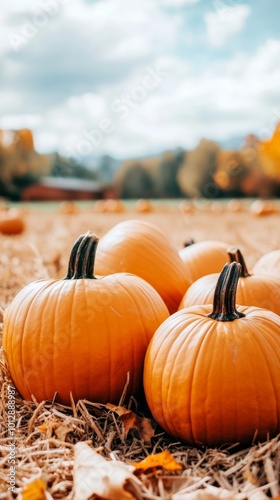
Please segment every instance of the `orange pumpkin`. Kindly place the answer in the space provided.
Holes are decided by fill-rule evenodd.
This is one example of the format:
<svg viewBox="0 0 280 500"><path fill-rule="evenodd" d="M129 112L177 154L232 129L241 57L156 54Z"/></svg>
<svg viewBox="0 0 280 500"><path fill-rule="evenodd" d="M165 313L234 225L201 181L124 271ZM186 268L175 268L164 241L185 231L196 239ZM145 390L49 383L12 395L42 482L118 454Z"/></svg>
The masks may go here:
<svg viewBox="0 0 280 500"><path fill-rule="evenodd" d="M225 266L217 282L213 305L200 305L184 309L172 315L162 323L151 340L146 354L144 366L144 386L147 402L154 418L163 429L171 435L193 445L217 446L238 443L244 445L250 445L254 439L265 440L280 433L280 379L279 375L280 357L280 317L274 313L265 309L235 305L235 297L240 264L234 262Z"/></svg>
<svg viewBox="0 0 280 500"><path fill-rule="evenodd" d="M184 269L184 265L175 246L171 242L166 234L157 227L145 221L130 219L117 224L100 239L96 261L96 272L100 275L105 275L117 272L127 272L132 273L144 279L154 287L163 299L171 313L176 311L183 296L190 283L187 269Z"/></svg>
<svg viewBox="0 0 280 500"><path fill-rule="evenodd" d="M237 290L237 303L243 305L252 305L268 309L280 315L280 279L273 276L257 274L249 274L244 258L239 249L233 248L228 250L229 260L237 262L241 264L241 273ZM191 285L182 299L179 309L199 304L207 304L212 303L218 274L216 273L201 278Z"/></svg>
<svg viewBox="0 0 280 500"><path fill-rule="evenodd" d="M125 211L125 206L123 202L121 200L117 199L108 199L106 200L105 201L105 210L106 212L117 213L121 213Z"/></svg>
<svg viewBox="0 0 280 500"><path fill-rule="evenodd" d="M276 206L273 200L267 199L258 199L253 202L252 203L249 208L250 213L256 216L270 215L276 211Z"/></svg>
<svg viewBox="0 0 280 500"><path fill-rule="evenodd" d="M135 203L135 208L136 212L143 213L149 213L153 211L154 209L153 205L151 201L147 199L138 199Z"/></svg>
<svg viewBox="0 0 280 500"><path fill-rule="evenodd" d="M61 214L70 215L74 215L80 213L80 208L75 202L68 200L64 200L59 204L58 211Z"/></svg>
<svg viewBox="0 0 280 500"><path fill-rule="evenodd" d="M93 274L94 257L98 240L95 235L88 233L78 238L72 249L67 276L61 280L39 280L29 284L20 291L5 312L3 338L3 346L13 382L24 399L30 400L32 394L39 401L53 398L57 394L56 398L60 403L71 404L70 392L75 400L83 398L104 403L111 401L118 404L129 373L129 382L126 393L127 397L137 394L142 387L142 376L144 357L149 342L156 329L169 315L167 308L159 295L147 282L133 275L121 273L97 279Z"/></svg>
<svg viewBox="0 0 280 500"><path fill-rule="evenodd" d="M240 212L244 210L245 209L245 205L243 201L239 199L230 199L227 203L226 207L229 212Z"/></svg>
<svg viewBox="0 0 280 500"><path fill-rule="evenodd" d="M93 210L97 212L102 212L102 213L106 212L106 201L105 199L95 200L93 207Z"/></svg>
<svg viewBox="0 0 280 500"><path fill-rule="evenodd" d="M276 250L269 252L262 256L256 263L253 268L253 272L257 274L267 274L275 276L279 278L280 278L280 250Z"/></svg>
<svg viewBox="0 0 280 500"><path fill-rule="evenodd" d="M23 217L21 211L14 209L3 211L0 212L0 233L7 235L14 235L21 234L25 229L25 222Z"/></svg>
<svg viewBox="0 0 280 500"><path fill-rule="evenodd" d="M225 263L229 262L229 258L227 252L229 245L223 242L210 240L194 243L193 240L189 240L189 243L184 248L179 251L179 254L185 265L186 271L190 277L192 283L201 277L209 274L219 272Z"/></svg>

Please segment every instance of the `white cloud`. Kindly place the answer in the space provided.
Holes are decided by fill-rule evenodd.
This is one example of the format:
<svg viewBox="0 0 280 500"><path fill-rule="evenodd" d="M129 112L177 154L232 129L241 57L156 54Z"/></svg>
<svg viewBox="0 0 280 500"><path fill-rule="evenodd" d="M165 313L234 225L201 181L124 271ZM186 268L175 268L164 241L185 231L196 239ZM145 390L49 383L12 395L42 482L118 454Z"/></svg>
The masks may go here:
<svg viewBox="0 0 280 500"><path fill-rule="evenodd" d="M0 129L9 129L14 130L22 128L26 128L35 129L42 125L42 116L38 115L24 114L18 115L6 115L0 118Z"/></svg>
<svg viewBox="0 0 280 500"><path fill-rule="evenodd" d="M224 46L229 39L238 32L242 31L245 26L246 21L252 11L249 6L245 4L238 4L226 8L216 9L215 11L206 13L204 18L206 26L209 43L216 48Z"/></svg>
<svg viewBox="0 0 280 500"><path fill-rule="evenodd" d="M171 17L167 14L160 10L158 5L146 0L139 2L136 0L126 1L128 0L108 0L98 3L92 6L91 19L91 29L95 36L101 40L100 47L101 51L99 55L105 58L105 60L128 60L134 58L148 57L151 58L156 53L162 52L176 41L181 21L180 16L175 14ZM86 13L88 18L89 12ZM73 14L75 17L75 10Z"/></svg>
<svg viewBox="0 0 280 500"><path fill-rule="evenodd" d="M159 5L160 5L164 7L171 7L175 8L180 7L191 5L192 5L199 2L201 0L158 0Z"/></svg>
<svg viewBox="0 0 280 500"><path fill-rule="evenodd" d="M36 148L42 152L58 149L62 153L71 150L78 155L86 152L85 142L90 140L88 153L95 155L107 153L120 157L141 155L179 146L193 148L202 136L218 140L232 136L258 131L272 124L275 107L280 109L279 85L280 77L280 40L270 39L253 54L238 53L221 62L214 57L203 66L192 45L189 54L181 44L183 16L177 8L171 13L161 7L168 5L178 7L194 3L190 0L142 0L104 0L91 4L63 0L58 17L52 18L16 57L4 48L2 79L5 83L0 98L1 117L0 128L31 126L34 131ZM243 27L250 13L249 7L243 4L228 8L227 11L208 13L204 20L208 22L208 35L212 45L219 47ZM15 16L5 28L21 31L21 24L16 19L21 20L21 1L15 0ZM157 68L165 66L165 73ZM180 45L180 56L176 54Z"/></svg>
<svg viewBox="0 0 280 500"><path fill-rule="evenodd" d="M60 148L60 153L71 152L78 155L82 159L85 153L95 155L108 153L118 157L137 156L180 146L192 149L202 137L218 140L251 132L261 135L263 130L270 127L272 133L276 117L274 109L278 109L278 120L280 115L280 99L278 95L280 76L280 68L277 64L280 52L280 40L268 40L253 56L238 54L226 63L215 63L201 70L199 74L193 71L190 61L187 66L180 58L169 59L165 61L170 71L147 90L144 85L146 72L138 72L125 81L125 86L118 84L108 92L104 90L98 94L85 94L71 98L60 107L47 112L41 125L37 127L35 136L37 147L42 150ZM100 124L105 119L110 120L110 126L104 131ZM112 108L115 99L121 100L123 108ZM55 129L55 134L45 133ZM138 87L144 87L142 95ZM141 99L136 103L135 96ZM136 87L139 93L135 92Z"/></svg>

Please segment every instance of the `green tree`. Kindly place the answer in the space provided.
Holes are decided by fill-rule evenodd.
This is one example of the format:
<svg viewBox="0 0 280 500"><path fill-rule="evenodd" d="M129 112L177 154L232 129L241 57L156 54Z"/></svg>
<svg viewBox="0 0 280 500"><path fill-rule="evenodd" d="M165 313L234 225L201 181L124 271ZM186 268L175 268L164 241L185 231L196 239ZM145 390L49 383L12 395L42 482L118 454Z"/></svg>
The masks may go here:
<svg viewBox="0 0 280 500"><path fill-rule="evenodd" d="M120 197L128 199L139 198L151 198L155 196L155 190L154 181L150 173L139 163L135 163L126 169L118 183L119 193Z"/></svg>
<svg viewBox="0 0 280 500"><path fill-rule="evenodd" d="M182 163L184 156L183 151L178 151L174 153L166 153L163 157L160 163L158 168L156 181L158 190L158 195L163 198L174 198L181 197L183 193L178 183L177 176L178 171Z"/></svg>

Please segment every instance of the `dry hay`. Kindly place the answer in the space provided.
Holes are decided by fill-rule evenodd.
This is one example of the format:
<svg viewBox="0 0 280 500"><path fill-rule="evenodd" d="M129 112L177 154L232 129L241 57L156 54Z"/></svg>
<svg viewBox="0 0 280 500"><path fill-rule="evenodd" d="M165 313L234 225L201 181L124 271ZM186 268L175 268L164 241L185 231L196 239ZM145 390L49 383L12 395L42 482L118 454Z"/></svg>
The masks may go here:
<svg viewBox="0 0 280 500"><path fill-rule="evenodd" d="M183 465L182 471L172 473L165 470L150 470L140 476L141 486L135 494L138 499L171 499L173 494L180 491L185 494L205 490L210 485L232 493L232 499L250 498L260 500L270 497L275 498L280 495L279 479L280 475L280 436L261 444L257 443L245 450L233 448L209 449L197 449L172 440L153 423L155 434L149 443L144 443L137 431L130 431L126 437L123 425L116 413L105 406L86 401L80 401L69 408L54 402L24 402L19 395L15 395L16 421L15 437L16 443L16 495L8 492L7 480L10 466L11 439L8 426L7 398L8 388L11 384L2 353L1 362L1 401L0 405L1 421L0 462L0 499L16 498L26 482L37 477L43 477L47 485L47 490L53 499L72 498L74 449L75 442L84 441L88 443L110 460L120 460L128 463L141 460L150 454L166 449ZM31 213L27 215L27 232L19 237L0 237L0 274L1 278L0 305L1 321L6 307L18 291L26 284L38 278L61 277L65 272L68 255L73 242L79 234L90 228L101 236L118 221L132 216L139 218L137 214L95 214L88 211L77 215L73 218L47 213L39 214ZM188 215L173 211L165 214L155 213L141 216L165 229L179 249L185 240L192 237L198 241L205 239L223 239L233 246L240 242L242 250L249 257L251 266L261 254L279 247L278 214L256 221L248 213L238 214L210 215L201 211ZM128 406L139 416L150 417L148 410L143 401L131 399Z"/></svg>

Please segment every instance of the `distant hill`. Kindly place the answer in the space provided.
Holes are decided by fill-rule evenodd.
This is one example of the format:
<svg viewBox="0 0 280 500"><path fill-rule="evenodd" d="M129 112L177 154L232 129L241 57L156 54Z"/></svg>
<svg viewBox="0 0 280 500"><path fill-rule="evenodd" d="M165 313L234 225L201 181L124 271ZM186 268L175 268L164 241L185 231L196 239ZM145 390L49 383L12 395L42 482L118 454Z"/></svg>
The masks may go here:
<svg viewBox="0 0 280 500"><path fill-rule="evenodd" d="M246 136L237 136L235 137L230 137L221 141L216 141L218 145L219 145L221 149L233 150L237 150L240 149L244 141L244 137Z"/></svg>

